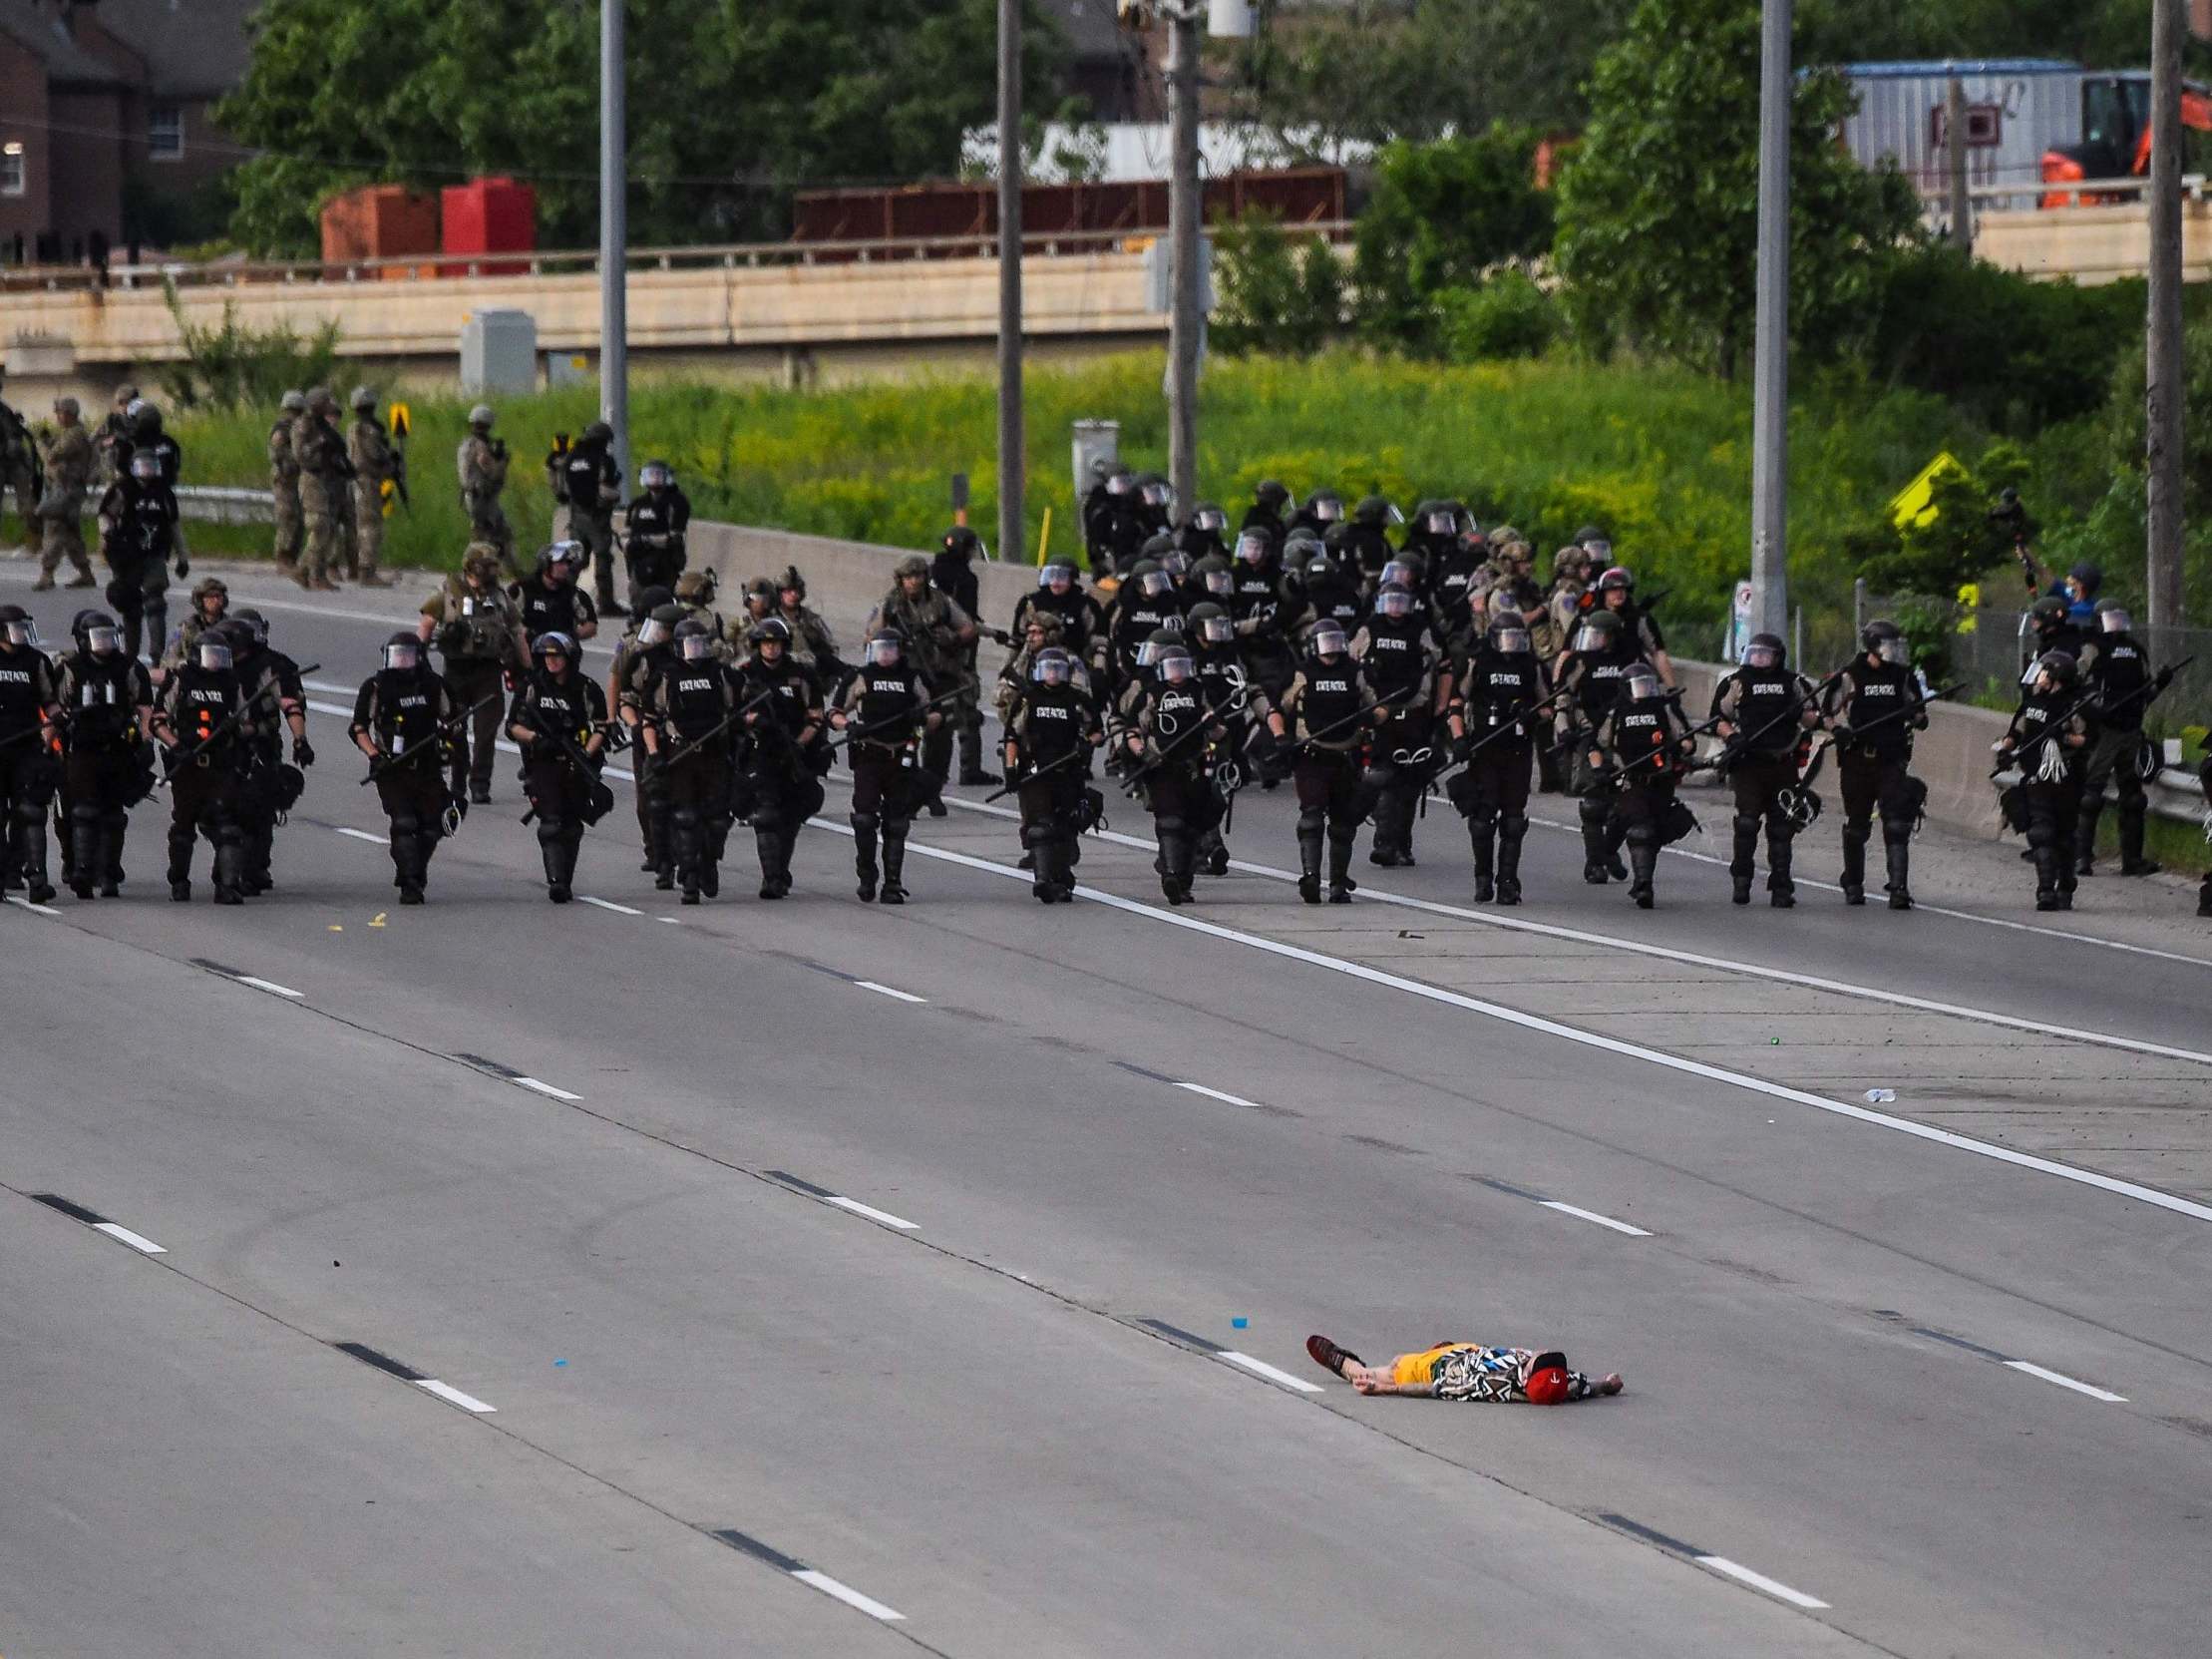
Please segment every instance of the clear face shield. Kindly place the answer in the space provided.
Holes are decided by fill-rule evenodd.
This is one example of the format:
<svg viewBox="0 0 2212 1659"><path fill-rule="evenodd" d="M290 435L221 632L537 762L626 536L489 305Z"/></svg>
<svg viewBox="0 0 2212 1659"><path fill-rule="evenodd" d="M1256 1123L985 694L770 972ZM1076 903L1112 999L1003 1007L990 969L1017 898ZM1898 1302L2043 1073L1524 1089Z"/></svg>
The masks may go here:
<svg viewBox="0 0 2212 1659"><path fill-rule="evenodd" d="M1154 665L1158 652L1158 647L1148 638L1137 645L1134 655L1135 666L1142 669L1150 668Z"/></svg>
<svg viewBox="0 0 2212 1659"><path fill-rule="evenodd" d="M1901 636L1883 638L1878 642L1877 653L1881 661L1892 666L1907 667L1911 666L1911 646L1909 640Z"/></svg>
<svg viewBox="0 0 2212 1659"><path fill-rule="evenodd" d="M1141 492L1143 502L1148 506L1158 509L1166 510L1172 505L1173 497L1172 489L1166 484L1157 482L1145 485Z"/></svg>
<svg viewBox="0 0 2212 1659"><path fill-rule="evenodd" d="M897 638L879 637L871 640L868 647L869 661L872 666L887 668L898 665L902 654L901 642Z"/></svg>
<svg viewBox="0 0 2212 1659"><path fill-rule="evenodd" d="M1346 638L1341 626L1329 622L1316 625L1311 636L1312 647L1316 654L1324 658L1342 654L1347 648Z"/></svg>
<svg viewBox="0 0 2212 1659"><path fill-rule="evenodd" d="M1525 627L1498 628L1491 636L1492 648L1502 654L1515 655L1529 653L1532 648L1531 635Z"/></svg>
<svg viewBox="0 0 2212 1659"><path fill-rule="evenodd" d="M1257 567L1265 563L1269 552L1269 543L1265 537L1254 535L1242 538L1238 543L1237 557L1249 566Z"/></svg>
<svg viewBox="0 0 2212 1659"><path fill-rule="evenodd" d="M2115 608L2108 608L2099 613L2101 631L2107 634L2123 633L2129 631L2131 624L2130 617L2125 611Z"/></svg>
<svg viewBox="0 0 2212 1659"><path fill-rule="evenodd" d="M1162 567L1173 580L1179 581L1186 577L1191 569L1192 561L1189 554L1181 549L1172 549L1162 556Z"/></svg>
<svg viewBox="0 0 2212 1659"><path fill-rule="evenodd" d="M1410 591L1413 585L1413 572L1411 567L1402 561L1392 560L1385 563L1380 578L1380 585L1386 587L1394 585L1402 587Z"/></svg>
<svg viewBox="0 0 2212 1659"><path fill-rule="evenodd" d="M8 642L15 646L37 646L40 641L35 622L30 618L9 621L5 625L5 634Z"/></svg>
<svg viewBox="0 0 2212 1659"><path fill-rule="evenodd" d="M1744 660L1747 666L1762 670L1772 669L1780 665L1782 651L1773 645L1754 641L1746 649Z"/></svg>
<svg viewBox="0 0 2212 1659"><path fill-rule="evenodd" d="M1447 511L1433 511L1423 517L1423 527L1430 536L1443 537L1453 534L1456 528L1453 515Z"/></svg>
<svg viewBox="0 0 2212 1659"><path fill-rule="evenodd" d="M1038 588L1062 595L1069 591L1074 581L1074 573L1071 568L1063 565L1054 564L1045 566L1038 577Z"/></svg>
<svg viewBox="0 0 2212 1659"><path fill-rule="evenodd" d="M1318 496L1311 502L1311 513L1316 522L1326 524L1340 522L1344 516L1343 502L1332 496Z"/></svg>
<svg viewBox="0 0 2212 1659"><path fill-rule="evenodd" d="M1063 653L1052 649L1038 655L1031 667L1031 676L1035 682L1049 686L1062 686L1069 682L1070 670L1069 658Z"/></svg>
<svg viewBox="0 0 2212 1659"><path fill-rule="evenodd" d="M1164 570L1157 570L1146 574L1141 581L1141 590L1146 597L1154 598L1165 597L1173 588L1173 578Z"/></svg>
<svg viewBox="0 0 2212 1659"><path fill-rule="evenodd" d="M1108 496L1121 497L1127 495L1131 487L1132 481L1131 476L1125 472L1119 472L1108 475L1105 486Z"/></svg>
<svg viewBox="0 0 2212 1659"><path fill-rule="evenodd" d="M197 645L198 664L202 669L212 671L225 671L231 668L233 663L232 651L227 643L204 636Z"/></svg>
<svg viewBox="0 0 2212 1659"><path fill-rule="evenodd" d="M162 475L158 457L142 451L133 455L130 465L131 476L140 483L150 483L158 481Z"/></svg>
<svg viewBox="0 0 2212 1659"><path fill-rule="evenodd" d="M1387 589L1376 596L1375 611L1384 618L1402 619L1411 613L1411 594L1402 590Z"/></svg>
<svg viewBox="0 0 2212 1659"><path fill-rule="evenodd" d="M649 491L666 489L673 484L672 474L666 466L657 464L649 464L640 471L639 478L640 484Z"/></svg>
<svg viewBox="0 0 2212 1659"><path fill-rule="evenodd" d="M1219 507L1206 507L1198 510L1193 519L1193 527L1201 532L1219 533L1227 529L1227 514Z"/></svg>
<svg viewBox="0 0 2212 1659"><path fill-rule="evenodd" d="M109 655L120 649L122 642L122 633L119 627L112 625L90 627L87 637L89 647L95 655Z"/></svg>
<svg viewBox="0 0 2212 1659"><path fill-rule="evenodd" d="M642 648L650 648L666 641L670 636L670 627L665 623L649 617L638 628L636 642Z"/></svg>
<svg viewBox="0 0 2212 1659"><path fill-rule="evenodd" d="M1218 570L1209 572L1205 578L1205 587L1209 594L1219 597L1228 597L1234 590L1234 578L1232 573Z"/></svg>
<svg viewBox="0 0 2212 1659"><path fill-rule="evenodd" d="M395 641L388 642L383 651L383 665L386 670L397 672L413 672L418 668L421 659L419 646L413 641Z"/></svg>
<svg viewBox="0 0 2212 1659"><path fill-rule="evenodd" d="M1214 617L1206 620L1202 625L1202 637L1205 642L1211 644L1229 643L1234 637L1234 622L1228 617Z"/></svg>
<svg viewBox="0 0 2212 1659"><path fill-rule="evenodd" d="M1634 701L1653 701L1660 696L1662 689L1659 676L1647 667L1639 666L1627 676L1628 694Z"/></svg>
<svg viewBox="0 0 2212 1659"><path fill-rule="evenodd" d="M1606 649L1611 645L1612 636L1608 631L1585 623L1577 629L1571 641L1570 647L1574 652L1595 653Z"/></svg>
<svg viewBox="0 0 2212 1659"><path fill-rule="evenodd" d="M1593 538L1582 544L1594 564L1603 565L1610 563L1613 544L1609 538Z"/></svg>
<svg viewBox="0 0 2212 1659"><path fill-rule="evenodd" d="M704 633L686 635L680 642L680 653L684 661L694 663L708 660L712 653L712 640Z"/></svg>
<svg viewBox="0 0 2212 1659"><path fill-rule="evenodd" d="M1189 680L1193 672L1192 658L1185 649L1178 647L1163 647L1158 660L1158 671L1161 678L1168 683L1181 683Z"/></svg>

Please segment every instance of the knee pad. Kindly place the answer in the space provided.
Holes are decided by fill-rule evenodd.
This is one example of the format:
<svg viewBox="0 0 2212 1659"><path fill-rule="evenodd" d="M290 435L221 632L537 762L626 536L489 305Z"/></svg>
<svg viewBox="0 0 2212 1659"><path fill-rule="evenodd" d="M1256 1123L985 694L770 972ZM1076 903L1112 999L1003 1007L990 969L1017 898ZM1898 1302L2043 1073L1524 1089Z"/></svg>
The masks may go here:
<svg viewBox="0 0 2212 1659"><path fill-rule="evenodd" d="M1178 816L1163 816L1156 820L1156 832L1163 837L1186 834L1187 828L1185 820Z"/></svg>
<svg viewBox="0 0 2212 1659"><path fill-rule="evenodd" d="M422 825L420 820L411 810L392 815L389 825L394 836L412 836L422 833Z"/></svg>
<svg viewBox="0 0 2212 1659"><path fill-rule="evenodd" d="M2037 819L2031 822L2026 834L2027 843L2031 848L2038 849L2055 846L2060 838L2056 823Z"/></svg>
<svg viewBox="0 0 2212 1659"><path fill-rule="evenodd" d="M1049 825L1023 826L1022 841L1024 848L1033 852L1052 845L1059 839L1057 830Z"/></svg>
<svg viewBox="0 0 2212 1659"><path fill-rule="evenodd" d="M1612 803L1610 797L1594 792L1582 796L1578 802L1578 813L1581 822L1586 829L1603 828L1611 815Z"/></svg>
<svg viewBox="0 0 2212 1659"><path fill-rule="evenodd" d="M1530 820L1525 816L1517 814L1507 814L1502 816L1499 822L1500 833L1507 838L1517 839L1525 835Z"/></svg>
<svg viewBox="0 0 2212 1659"><path fill-rule="evenodd" d="M1468 816L1471 829L1476 834L1486 836L1492 834L1498 825L1499 819L1495 809L1486 803L1475 806Z"/></svg>
<svg viewBox="0 0 2212 1659"><path fill-rule="evenodd" d="M565 837L565 824L560 818L545 816L542 812L537 827L538 838L542 846L559 845Z"/></svg>
<svg viewBox="0 0 2212 1659"><path fill-rule="evenodd" d="M100 824L104 816L96 805L81 801L72 804L69 814L71 824L92 828Z"/></svg>
<svg viewBox="0 0 2212 1659"><path fill-rule="evenodd" d="M696 831L702 825L702 817L695 806L671 807L672 823L680 830L688 832Z"/></svg>
<svg viewBox="0 0 2212 1659"><path fill-rule="evenodd" d="M850 814L850 823L857 834L864 838L874 837L878 832L881 824L879 814L856 812Z"/></svg>
<svg viewBox="0 0 2212 1659"><path fill-rule="evenodd" d="M1640 820L1628 826L1624 838L1630 847L1656 847L1660 843L1659 826L1649 820Z"/></svg>
<svg viewBox="0 0 2212 1659"><path fill-rule="evenodd" d="M1737 813L1732 820L1734 829L1739 835L1756 836L1761 826L1762 820L1759 816ZM1768 824L1775 822L1775 809L1770 808L1764 820Z"/></svg>
<svg viewBox="0 0 2212 1659"><path fill-rule="evenodd" d="M1297 822L1297 834L1301 837L1320 834L1327 820L1326 810L1321 807L1308 807L1300 809Z"/></svg>

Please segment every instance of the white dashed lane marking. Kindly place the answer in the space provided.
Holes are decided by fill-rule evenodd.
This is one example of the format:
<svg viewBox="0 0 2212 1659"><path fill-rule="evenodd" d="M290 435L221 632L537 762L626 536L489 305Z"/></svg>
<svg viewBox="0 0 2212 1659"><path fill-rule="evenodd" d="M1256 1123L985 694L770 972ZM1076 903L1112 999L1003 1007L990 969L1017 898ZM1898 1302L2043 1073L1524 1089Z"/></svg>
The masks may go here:
<svg viewBox="0 0 2212 1659"><path fill-rule="evenodd" d="M168 1253L165 1248L144 1236L85 1207L53 1193L29 1193L35 1201L66 1215L147 1255L160 1255Z"/></svg>
<svg viewBox="0 0 2212 1659"><path fill-rule="evenodd" d="M761 1172L766 1177L796 1192L899 1231L918 1231L920 1224L826 1188L781 1169L768 1169Z"/></svg>

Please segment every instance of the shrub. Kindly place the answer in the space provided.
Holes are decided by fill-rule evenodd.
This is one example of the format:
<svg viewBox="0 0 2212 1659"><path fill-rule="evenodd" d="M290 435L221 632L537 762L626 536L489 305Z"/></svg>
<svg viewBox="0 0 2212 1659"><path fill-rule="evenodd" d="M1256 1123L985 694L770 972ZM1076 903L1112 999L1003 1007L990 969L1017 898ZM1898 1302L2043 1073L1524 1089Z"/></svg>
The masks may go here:
<svg viewBox="0 0 2212 1659"><path fill-rule="evenodd" d="M1555 300L1525 273L1508 268L1473 288L1456 287L1443 290L1436 296L1444 354L1454 362L1470 362L1543 356L1561 333L1561 321Z"/></svg>

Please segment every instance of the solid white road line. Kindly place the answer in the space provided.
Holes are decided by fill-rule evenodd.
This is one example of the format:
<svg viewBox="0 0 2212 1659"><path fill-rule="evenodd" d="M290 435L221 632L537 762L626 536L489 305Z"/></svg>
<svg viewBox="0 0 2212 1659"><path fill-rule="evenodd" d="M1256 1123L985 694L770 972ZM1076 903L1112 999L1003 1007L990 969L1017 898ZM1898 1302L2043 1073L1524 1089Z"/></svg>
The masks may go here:
<svg viewBox="0 0 2212 1659"><path fill-rule="evenodd" d="M576 895L578 902L608 911L628 916L639 916L644 913L640 910L589 895Z"/></svg>
<svg viewBox="0 0 2212 1659"><path fill-rule="evenodd" d="M564 1102L573 1102L581 1099L580 1095L554 1086L534 1077L518 1075L508 1080L526 1088Z"/></svg>
<svg viewBox="0 0 2212 1659"><path fill-rule="evenodd" d="M1725 1557L1702 1553L1693 1558L1701 1564L1765 1592L1801 1609L1810 1610L1827 1609L1829 1604Z"/></svg>
<svg viewBox="0 0 2212 1659"><path fill-rule="evenodd" d="M416 1386L466 1411L480 1415L491 1415L497 1409L436 1379L419 1379Z"/></svg>
<svg viewBox="0 0 2212 1659"><path fill-rule="evenodd" d="M140 1234L111 1221L94 1222L95 1229L107 1234L148 1255L158 1255L167 1253L166 1249Z"/></svg>
<svg viewBox="0 0 2212 1659"><path fill-rule="evenodd" d="M1177 1081L1176 1086L1203 1096L1240 1106L1265 1111L1271 1109L1257 1102L1195 1082Z"/></svg>
<svg viewBox="0 0 2212 1659"><path fill-rule="evenodd" d="M919 1230L919 1224L842 1195L831 1195L822 1200L826 1203L865 1217L897 1230Z"/></svg>
<svg viewBox="0 0 2212 1659"><path fill-rule="evenodd" d="M791 1576L883 1622L905 1622L905 1615L826 1574L811 1568L801 1568L791 1572Z"/></svg>
<svg viewBox="0 0 2212 1659"><path fill-rule="evenodd" d="M334 826L336 834L382 846L389 846L388 838L363 830L342 826Z"/></svg>
<svg viewBox="0 0 2212 1659"><path fill-rule="evenodd" d="M251 987L290 1000L301 1000L305 994L300 992L257 977L242 974L235 976L235 983Z"/></svg>
<svg viewBox="0 0 2212 1659"><path fill-rule="evenodd" d="M42 904L33 904L27 898L16 895L8 895L6 902L48 917L58 917L62 914L58 909Z"/></svg>
<svg viewBox="0 0 2212 1659"><path fill-rule="evenodd" d="M1561 1039L1855 1120L2125 1197L2202 1221L2212 1221L2212 1207L2169 1193L1881 1112L1529 1014L1353 962L1141 903L1086 886L1077 887L1077 896L1122 912L1418 997ZM922 856L1024 883L1031 875L1010 865L910 841L910 850Z"/></svg>
<svg viewBox="0 0 2212 1659"><path fill-rule="evenodd" d="M1888 991L1865 983L1846 982L1514 917L1383 891L1362 883L1360 898L1501 930L1564 940L1695 967L1990 1024L2019 1031L2212 1066L2212 1052L2068 1027L2061 1028L1993 1011ZM1960 919L2047 934L2054 938L2130 950L2143 949L2059 931L1978 917L1962 912L1941 912ZM1290 884L1297 879L1296 872L1233 858L1230 869ZM1112 831L1097 833L1099 839L1143 851L1157 851L1155 842ZM1019 817L1005 809L947 797L947 803L994 816ZM2151 952L2196 967L2212 966L2199 958Z"/></svg>
<svg viewBox="0 0 2212 1659"><path fill-rule="evenodd" d="M876 982L856 979L853 983L858 987L910 1004L924 1004L926 999Z"/></svg>
<svg viewBox="0 0 2212 1659"><path fill-rule="evenodd" d="M1323 1388L1284 1371L1256 1358L1238 1351L1222 1350L1217 1357L1299 1393L1317 1395L1324 1392Z"/></svg>
<svg viewBox="0 0 2212 1659"><path fill-rule="evenodd" d="M2014 1359L2002 1362L2009 1368L2107 1403L2126 1403L2126 1397L2068 1377L2028 1361Z"/></svg>
<svg viewBox="0 0 2212 1659"><path fill-rule="evenodd" d="M1630 1236L1641 1237L1653 1236L1649 1231L1601 1214L1560 1201L1539 1199L1539 1203L1544 1207L1600 1225Z"/></svg>

